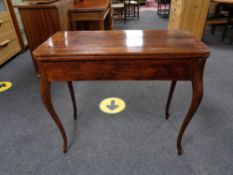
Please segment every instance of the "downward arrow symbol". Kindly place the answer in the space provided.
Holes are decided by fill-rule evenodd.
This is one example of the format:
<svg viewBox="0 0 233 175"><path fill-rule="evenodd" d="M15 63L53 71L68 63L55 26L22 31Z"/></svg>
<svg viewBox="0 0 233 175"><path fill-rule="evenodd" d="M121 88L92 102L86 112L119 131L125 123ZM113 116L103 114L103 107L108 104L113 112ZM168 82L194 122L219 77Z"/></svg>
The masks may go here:
<svg viewBox="0 0 233 175"><path fill-rule="evenodd" d="M108 109L113 110L114 110L120 106L118 105L116 105L115 100L111 100L111 103L108 105L107 106Z"/></svg>
<svg viewBox="0 0 233 175"><path fill-rule="evenodd" d="M2 84L0 84L0 88L2 88L6 87L6 84L4 83Z"/></svg>

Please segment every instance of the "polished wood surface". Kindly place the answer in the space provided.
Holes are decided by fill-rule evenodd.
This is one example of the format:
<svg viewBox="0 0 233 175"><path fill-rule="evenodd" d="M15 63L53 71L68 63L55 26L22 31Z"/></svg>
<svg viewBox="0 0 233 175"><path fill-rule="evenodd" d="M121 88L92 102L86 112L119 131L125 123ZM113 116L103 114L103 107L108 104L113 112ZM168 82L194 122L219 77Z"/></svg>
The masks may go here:
<svg viewBox="0 0 233 175"><path fill-rule="evenodd" d="M172 31L163 30L159 30L155 32L154 30L127 30L123 31L117 30L112 31L98 31L62 32L58 32L50 38L44 43L34 51L34 55L41 58L36 59L50 59L50 61L57 58L53 56L59 56L59 60L64 59L77 60L82 59L78 56L85 56L83 59L101 59L96 56L126 56L126 59L139 59L143 56L143 59L150 59L151 54L153 54L153 59L160 58L177 59L173 56L172 58L169 57L169 53L178 56L183 55L181 56L187 55L185 59L192 58L198 58L204 54L206 54L208 49L206 45L196 39L188 32L171 30ZM100 57L106 59L115 59L110 57ZM116 59L121 59L121 57L117 57Z"/></svg>
<svg viewBox="0 0 233 175"><path fill-rule="evenodd" d="M233 4L233 0L211 0L211 2L220 3L229 4Z"/></svg>
<svg viewBox="0 0 233 175"><path fill-rule="evenodd" d="M193 94L191 105L185 117L180 129L177 140L177 149L179 156L183 152L181 144L183 135L185 130L197 109L201 101L203 93L203 73L206 60L209 55L210 51L206 45L194 38L191 34L182 31L150 30L145 31L141 30L136 30L132 31L102 31L90 32L86 31L80 32L58 32L50 38L32 53L39 66L41 86L41 95L44 103L48 111L62 134L63 140L63 151L66 152L68 143L65 130L53 106L50 93L51 89L51 83L55 81L67 81L68 83L75 112L76 110L76 104L73 91L70 83L75 80L171 80L172 82L166 108L166 119L168 119L169 112L169 108L177 80L184 80L192 82Z"/></svg>
<svg viewBox="0 0 233 175"><path fill-rule="evenodd" d="M70 25L72 30L111 30L112 28L112 11L110 3L112 1L108 0L100 0L102 1L96 0L84 0L76 2L75 1L74 8L70 9L69 8L69 13Z"/></svg>

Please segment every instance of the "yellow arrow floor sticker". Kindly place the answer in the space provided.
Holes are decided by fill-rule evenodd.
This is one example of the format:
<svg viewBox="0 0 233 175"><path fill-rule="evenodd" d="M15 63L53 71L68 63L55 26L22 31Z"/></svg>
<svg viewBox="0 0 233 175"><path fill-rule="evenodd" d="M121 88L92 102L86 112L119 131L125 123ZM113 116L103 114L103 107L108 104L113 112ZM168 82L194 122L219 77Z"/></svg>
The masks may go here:
<svg viewBox="0 0 233 175"><path fill-rule="evenodd" d="M101 110L102 111L109 114L114 114L122 112L125 108L126 104L125 103L122 99L115 97L109 97L111 98L107 98L101 101L99 105L99 107Z"/></svg>
<svg viewBox="0 0 233 175"><path fill-rule="evenodd" d="M12 87L12 83L7 81L2 81L4 82L0 82L0 93L5 91Z"/></svg>

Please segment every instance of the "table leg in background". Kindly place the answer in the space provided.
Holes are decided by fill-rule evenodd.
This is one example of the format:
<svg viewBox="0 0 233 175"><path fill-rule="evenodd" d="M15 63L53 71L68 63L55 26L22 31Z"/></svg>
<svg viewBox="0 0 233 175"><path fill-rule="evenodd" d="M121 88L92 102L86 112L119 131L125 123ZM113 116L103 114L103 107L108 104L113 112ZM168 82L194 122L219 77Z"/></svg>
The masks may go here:
<svg viewBox="0 0 233 175"><path fill-rule="evenodd" d="M99 30L105 30L105 24L104 20L100 20L99 23Z"/></svg>
<svg viewBox="0 0 233 175"><path fill-rule="evenodd" d="M174 81L174 79L171 83L169 94L166 105L166 109L165 113L166 115L166 119L168 119L170 115L169 112L170 105L173 94L177 81Z"/></svg>
<svg viewBox="0 0 233 175"><path fill-rule="evenodd" d="M75 120L77 120L77 110L75 96L73 85L71 81L67 81L67 83L71 97L74 111L73 115Z"/></svg>

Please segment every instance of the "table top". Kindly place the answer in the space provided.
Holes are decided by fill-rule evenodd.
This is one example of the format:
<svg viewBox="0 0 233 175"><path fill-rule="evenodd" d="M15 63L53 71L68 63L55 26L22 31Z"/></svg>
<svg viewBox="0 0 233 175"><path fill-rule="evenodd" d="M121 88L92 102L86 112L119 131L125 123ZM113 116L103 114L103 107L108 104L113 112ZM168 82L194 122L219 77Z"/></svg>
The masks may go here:
<svg viewBox="0 0 233 175"><path fill-rule="evenodd" d="M106 10L109 6L110 2L110 0L81 0L77 2L74 5L74 9L69 10L71 11L98 11L102 11Z"/></svg>
<svg viewBox="0 0 233 175"><path fill-rule="evenodd" d="M226 3L233 4L233 0L211 0L211 2L222 3Z"/></svg>
<svg viewBox="0 0 233 175"><path fill-rule="evenodd" d="M81 57L86 60L91 59L99 59L98 57L105 56L107 57L101 59L111 59L111 56L119 56L119 60L123 56L127 56L127 59L153 58L167 58L171 59L170 55L172 55L172 59L179 58L193 58L208 57L210 50L205 44L195 38L189 33L184 31L166 30L113 30L111 31L80 31L58 32L51 37L45 42L32 52L36 60L40 61L49 60L57 60L58 56L60 60L77 60Z"/></svg>

